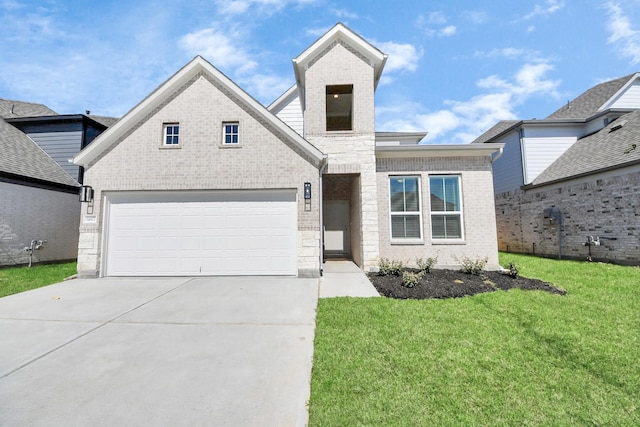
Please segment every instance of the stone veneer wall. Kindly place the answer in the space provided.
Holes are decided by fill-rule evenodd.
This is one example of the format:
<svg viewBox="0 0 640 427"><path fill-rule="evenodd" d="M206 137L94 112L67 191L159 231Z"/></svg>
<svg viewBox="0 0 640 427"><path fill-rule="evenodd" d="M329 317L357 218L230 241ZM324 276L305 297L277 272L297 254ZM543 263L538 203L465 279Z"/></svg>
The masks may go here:
<svg viewBox="0 0 640 427"><path fill-rule="evenodd" d="M415 266L415 258L439 257L436 268L459 268L461 258L481 259L487 257L487 269L495 269L499 268L495 215L493 199L493 184L491 164L489 157L443 157L441 158L378 158L377 163L378 195L380 234L380 257L403 261L406 265ZM462 202L464 229L464 240L447 242L441 240L435 241L431 240L430 217L430 198L429 175L457 175L461 177ZM391 176L415 176L420 175L422 224L423 242L416 243L391 242L390 225L390 205L389 180Z"/></svg>
<svg viewBox="0 0 640 427"><path fill-rule="evenodd" d="M621 264L640 265L640 172L633 172L624 175L595 177L578 182L574 181L522 191L518 190L496 194L496 209L499 249L503 251L533 254L550 257L557 257L559 251L557 225L544 218L544 209L554 207L561 211L563 218L561 228L563 258L586 259L590 249L584 245L588 236L600 236L601 246L591 246L591 253L593 261L607 261Z"/></svg>
<svg viewBox="0 0 640 427"><path fill-rule="evenodd" d="M319 193L313 196L310 210L306 210L303 195L304 182L310 182L315 190L320 188L318 168L282 135L228 91L204 75L198 75L170 97L146 118L135 125L122 140L85 171L84 184L94 187L95 197L92 215L97 216L97 223L93 224L86 220L84 206L80 234L78 265L79 276L94 277L101 271L103 213L102 198L105 191L190 190L295 188L298 195L298 269L300 275L318 275L320 268ZM241 142L239 147L224 147L221 143L223 121L239 121ZM180 148L162 148L163 123L180 123Z"/></svg>
<svg viewBox="0 0 640 427"><path fill-rule="evenodd" d="M0 265L14 265L29 264L29 254L25 252L24 248L30 246L31 240L48 240L43 248L34 252L33 257L33 263L41 262L71 260L76 260L78 252L78 227L80 219L80 205L77 194L73 194L21 185L0 182Z"/></svg>

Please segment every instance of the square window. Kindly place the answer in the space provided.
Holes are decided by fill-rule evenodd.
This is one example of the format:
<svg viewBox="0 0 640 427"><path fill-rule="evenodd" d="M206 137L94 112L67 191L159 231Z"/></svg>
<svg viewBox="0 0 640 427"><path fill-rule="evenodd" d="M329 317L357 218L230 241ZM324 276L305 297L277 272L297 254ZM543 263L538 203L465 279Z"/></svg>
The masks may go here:
<svg viewBox="0 0 640 427"><path fill-rule="evenodd" d="M174 146L179 145L179 124L163 124L164 130L164 146Z"/></svg>
<svg viewBox="0 0 640 427"><path fill-rule="evenodd" d="M460 185L460 176L430 176L430 206L432 239L462 239L463 237L461 198Z"/></svg>
<svg viewBox="0 0 640 427"><path fill-rule="evenodd" d="M419 177L415 176L409 177L401 177L394 176L389 177L390 189L391 240L404 239L409 239L418 240L422 238L421 232L422 228L420 200L420 184Z"/></svg>
<svg viewBox="0 0 640 427"><path fill-rule="evenodd" d="M239 144L239 122L231 122L229 123L223 123L223 144L228 145L235 145Z"/></svg>

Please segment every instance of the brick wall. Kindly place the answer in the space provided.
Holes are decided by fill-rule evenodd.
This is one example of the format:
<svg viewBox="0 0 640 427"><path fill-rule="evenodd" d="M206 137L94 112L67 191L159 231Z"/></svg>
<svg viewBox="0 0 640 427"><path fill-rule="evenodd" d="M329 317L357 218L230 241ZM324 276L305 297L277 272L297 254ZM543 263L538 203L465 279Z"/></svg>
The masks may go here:
<svg viewBox="0 0 640 427"><path fill-rule="evenodd" d="M38 262L76 259L78 251L78 228L80 216L80 205L77 195L19 185L0 182L0 265L14 265L27 264L29 260L29 254L25 253L23 249L30 245L31 240L48 240L43 248L34 252L33 262Z"/></svg>
<svg viewBox="0 0 640 427"><path fill-rule="evenodd" d="M439 257L437 267L458 268L463 257L474 259L488 258L487 268L496 269L499 265L497 250L496 227L493 198L493 186L491 164L488 157L459 157L419 158L381 158L377 160L377 167L380 239L380 257L399 260L415 267L415 258ZM452 242L432 241L430 225L429 206L430 200L429 175L453 174L461 176L461 182L464 236L464 241ZM394 175L420 175L422 224L423 242L413 244L391 243L390 224L389 178Z"/></svg>
<svg viewBox="0 0 640 427"><path fill-rule="evenodd" d="M498 227L498 240L500 250L522 253L534 253L542 256L557 257L559 252L559 242L557 225L544 217L544 208L558 208L562 214L561 237L563 258L586 259L590 249L584 245L588 236L601 236L601 246L591 246L592 259L623 264L640 265L640 171L635 171L621 175L596 177L528 190L517 190L496 194L496 215Z"/></svg>
<svg viewBox="0 0 640 427"><path fill-rule="evenodd" d="M318 168L283 136L248 108L232 94L203 75L198 75L174 94L146 118L134 126L130 132L98 161L86 170L84 182L96 190L94 212L99 217L96 225L84 223L80 226L79 271L86 276L95 276L100 270L100 235L103 222L101 199L104 191L145 190L197 190L295 188L298 194L298 270L319 270L319 195L313 197L310 210L305 210L303 188L304 182L310 182L315 189L319 189ZM237 147L221 146L222 123L226 121L239 121L241 146ZM162 148L162 123L180 123L180 148Z"/></svg>

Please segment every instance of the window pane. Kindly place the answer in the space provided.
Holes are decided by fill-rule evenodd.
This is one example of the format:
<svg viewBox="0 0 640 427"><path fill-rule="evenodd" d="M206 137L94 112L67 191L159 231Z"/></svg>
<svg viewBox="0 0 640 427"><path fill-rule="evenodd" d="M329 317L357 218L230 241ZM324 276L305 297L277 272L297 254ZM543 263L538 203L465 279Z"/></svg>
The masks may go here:
<svg viewBox="0 0 640 427"><path fill-rule="evenodd" d="M418 182L417 178L405 178L405 211L410 212L419 212L419 201L418 186Z"/></svg>
<svg viewBox="0 0 640 427"><path fill-rule="evenodd" d="M462 228L460 219L460 215L432 215L432 237L435 239L457 239L462 238Z"/></svg>
<svg viewBox="0 0 640 427"><path fill-rule="evenodd" d="M430 196L431 206L430 210L433 212L459 212L461 209L460 202L459 181L459 177L455 176L448 177L430 177Z"/></svg>
<svg viewBox="0 0 640 427"><path fill-rule="evenodd" d="M390 180L391 207L391 212L404 212L404 179L391 177Z"/></svg>
<svg viewBox="0 0 640 427"><path fill-rule="evenodd" d="M421 237L420 226L420 220L418 215L395 215L391 217L392 227L392 238L414 238L418 239Z"/></svg>
<svg viewBox="0 0 640 427"><path fill-rule="evenodd" d="M445 211L459 211L460 209L459 197L458 178L456 177L447 177L443 179L446 198Z"/></svg>

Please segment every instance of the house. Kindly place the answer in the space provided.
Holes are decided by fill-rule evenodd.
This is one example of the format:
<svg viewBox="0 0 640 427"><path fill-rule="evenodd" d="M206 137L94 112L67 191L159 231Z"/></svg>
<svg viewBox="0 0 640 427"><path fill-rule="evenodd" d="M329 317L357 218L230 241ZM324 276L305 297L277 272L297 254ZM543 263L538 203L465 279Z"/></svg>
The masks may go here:
<svg viewBox="0 0 640 427"><path fill-rule="evenodd" d="M501 142L505 144L502 157L494 163L494 179L499 249L508 251L566 258L597 260L636 265L640 264L640 251L638 219L640 215L640 125L640 74L632 74L594 86L544 119L500 122L476 139L474 143L490 143Z"/></svg>
<svg viewBox="0 0 640 427"><path fill-rule="evenodd" d="M462 258L487 258L491 268L498 268L491 167L503 144L447 145L419 145L425 133L375 133L374 96L387 56L340 22L293 60L295 85L267 108L258 102L201 56L194 58L74 157L74 163L85 168L84 187L87 197L82 206L78 263L79 276L290 275L318 277L326 257L350 258L365 271L376 269L380 258L399 259L414 265L416 257L438 256L439 267L459 265Z"/></svg>
<svg viewBox="0 0 640 427"><path fill-rule="evenodd" d="M11 123L24 117L32 118L57 115L45 105L0 99L0 145L2 152L0 159L0 266L26 264L32 260L38 262L76 259L78 242L79 207L78 192L79 185L71 176L30 138ZM34 251L31 246L41 248ZM25 248L31 249L31 255Z"/></svg>

